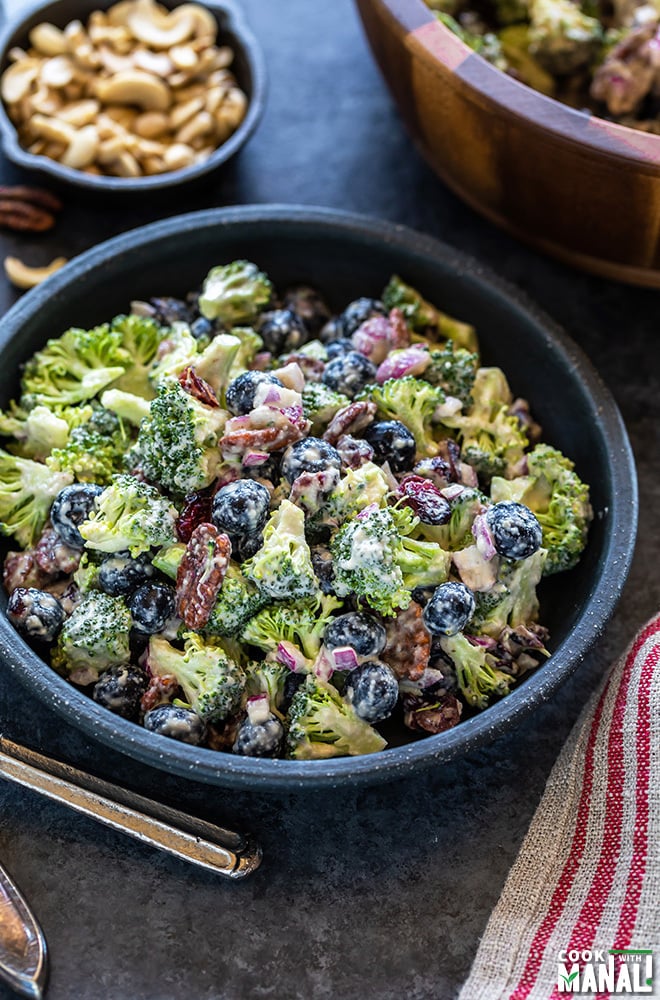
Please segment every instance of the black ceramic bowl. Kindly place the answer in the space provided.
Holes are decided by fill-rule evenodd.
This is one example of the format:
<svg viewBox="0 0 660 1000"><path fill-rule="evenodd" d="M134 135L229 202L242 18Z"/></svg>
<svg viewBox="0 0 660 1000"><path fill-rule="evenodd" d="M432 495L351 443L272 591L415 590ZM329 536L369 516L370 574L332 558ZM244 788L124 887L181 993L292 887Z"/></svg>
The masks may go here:
<svg viewBox="0 0 660 1000"><path fill-rule="evenodd" d="M545 582L541 595L543 621L551 628L551 658L504 699L446 733L415 740L408 732L397 735L401 743L375 755L313 762L250 759L188 746L150 733L108 712L45 666L0 613L0 661L40 699L86 733L139 760L210 784L275 787L383 780L435 765L483 744L512 727L550 695L589 651L615 607L630 565L636 532L637 500L635 467L625 429L613 399L579 348L516 291L484 271L478 263L429 238L391 224L319 209L255 206L194 213L126 233L83 254L17 303L5 317L0 335L0 407L18 392L18 366L53 334L72 325L91 326L126 308L130 300L160 293L181 294L197 286L211 265L237 258L253 259L270 274L277 287L302 280L320 287L336 310L360 295L377 295L392 272L398 272L445 310L476 325L485 361L503 366L514 392L529 399L547 440L573 458L582 477L591 484L595 516L587 549L577 569Z"/></svg>
<svg viewBox="0 0 660 1000"><path fill-rule="evenodd" d="M193 181L215 170L232 157L254 132L264 110L266 86L265 64L260 46L248 27L238 6L231 0L204 0L203 4L217 20L222 44L228 44L234 51L234 61L230 67L249 102L246 116L236 131L204 161L187 168L157 175L131 178L92 175L63 165L49 157L31 154L20 145L15 127L8 117L4 104L0 100L0 133L3 151L10 160L22 167L45 174L58 181L101 193L153 192ZM116 0L57 0L31 7L20 21L9 23L0 36L0 75L9 64L8 53L14 46L27 47L29 31L44 20L61 28L76 18L85 23L93 10L106 10ZM158 0L169 9L179 6L182 0Z"/></svg>

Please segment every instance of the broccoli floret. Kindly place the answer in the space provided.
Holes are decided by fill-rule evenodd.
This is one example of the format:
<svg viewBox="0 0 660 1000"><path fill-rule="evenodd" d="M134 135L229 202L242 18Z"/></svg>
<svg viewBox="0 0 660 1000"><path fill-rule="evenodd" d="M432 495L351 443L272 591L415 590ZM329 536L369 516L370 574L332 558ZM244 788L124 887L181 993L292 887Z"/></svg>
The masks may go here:
<svg viewBox="0 0 660 1000"><path fill-rule="evenodd" d="M54 448L65 447L71 429L87 422L92 416L92 409L89 405L60 408L54 411L45 406L39 405L27 411L22 409L12 402L8 412L0 414L0 436L12 437L16 443L7 444L12 453L39 461L44 461Z"/></svg>
<svg viewBox="0 0 660 1000"><path fill-rule="evenodd" d="M155 389L165 380L179 375L189 364L194 366L199 356L198 350L199 346L197 340L193 337L189 325L184 322L176 321L168 328L166 337L161 342L155 361L151 367L149 374L149 381Z"/></svg>
<svg viewBox="0 0 660 1000"><path fill-rule="evenodd" d="M268 306L274 289L269 279L255 264L244 260L237 260L228 264L212 268L206 277L199 300L199 308L202 315L208 319L218 319L223 323L230 326L247 322L251 320Z"/></svg>
<svg viewBox="0 0 660 1000"><path fill-rule="evenodd" d="M493 476L513 477L519 470L528 442L527 434L514 414L509 413L512 397L506 378L500 368L480 368L477 372L473 387L473 402L467 414L445 418L446 425L458 430L463 461L471 465L485 482L489 482Z"/></svg>
<svg viewBox="0 0 660 1000"><path fill-rule="evenodd" d="M23 548L31 547L39 536L46 522L53 501L61 489L73 482L73 476L68 472L57 472L40 463L9 454L0 448L0 534L13 535Z"/></svg>
<svg viewBox="0 0 660 1000"><path fill-rule="evenodd" d="M147 398L117 389L109 389L101 395L101 405L123 421L138 427L143 419L149 416L150 410L150 405ZM149 398L153 398L153 393L149 393Z"/></svg>
<svg viewBox="0 0 660 1000"><path fill-rule="evenodd" d="M436 543L403 537L401 541L401 548L396 558L397 563L403 574L403 583L405 588L410 591L418 587L425 587L436 586L447 581L451 562L451 555Z"/></svg>
<svg viewBox="0 0 660 1000"><path fill-rule="evenodd" d="M536 590L542 576L547 553L544 549L540 549L527 559L516 561L501 559L496 582L489 591L475 592L476 611L469 625L475 632L497 638L503 629L508 625L514 628L520 625L528 625L537 621L539 606Z"/></svg>
<svg viewBox="0 0 660 1000"><path fill-rule="evenodd" d="M598 19L583 13L579 5L569 0L531 0L530 52L546 70L554 75L564 75L572 73L589 62L596 53L603 37L603 29Z"/></svg>
<svg viewBox="0 0 660 1000"><path fill-rule="evenodd" d="M232 714L240 705L245 686L245 675L240 666L233 661L222 646L193 632L184 633L184 651L178 650L163 638L156 636L150 638L147 663L152 674L158 676L174 676L182 689L189 704L200 717L209 722L220 722Z"/></svg>
<svg viewBox="0 0 660 1000"><path fill-rule="evenodd" d="M385 616L395 615L398 609L407 609L411 599L410 591L406 589L402 571L396 560L401 548L401 539L389 510L376 508L364 511L361 516L344 524L333 538L331 545L335 571L334 580L335 591L341 598L352 594L364 600L375 610Z"/></svg>
<svg viewBox="0 0 660 1000"><path fill-rule="evenodd" d="M187 546L183 543L176 543L164 547L153 557L152 563L155 568L172 579L176 579L178 568Z"/></svg>
<svg viewBox="0 0 660 1000"><path fill-rule="evenodd" d="M386 741L367 723L358 717L351 705L345 701L331 684L322 681L312 675L308 675L305 681L293 697L288 716L287 739L287 756L294 759L308 760L364 754L381 751L386 745Z"/></svg>
<svg viewBox="0 0 660 1000"><path fill-rule="evenodd" d="M204 350L195 360L193 365L195 373L206 381L214 390L218 399L222 401L224 392L232 377L231 372L241 345L241 340L236 336L225 334L216 335Z"/></svg>
<svg viewBox="0 0 660 1000"><path fill-rule="evenodd" d="M379 415L388 419L399 420L409 429L415 438L418 454L422 457L431 457L437 454L439 449L438 443L434 440L432 426L437 410L445 401L445 392L440 388L413 376L388 379L383 385L369 386L359 398L369 398L377 405Z"/></svg>
<svg viewBox="0 0 660 1000"><path fill-rule="evenodd" d="M415 332L436 339L454 341L458 347L462 347L471 352L478 352L478 344L474 327L459 321L443 313L423 298L419 292L396 275L391 278L382 295L382 300L387 309L398 308L402 311L406 320Z"/></svg>
<svg viewBox="0 0 660 1000"><path fill-rule="evenodd" d="M593 512L589 498L589 487L581 481L574 469L574 463L555 448L540 443L527 456L528 471L536 480L533 487L525 493L525 502L535 514L542 528L542 544L548 553L544 569L545 575L572 569L578 562L587 542L589 525L593 517Z"/></svg>
<svg viewBox="0 0 660 1000"><path fill-rule="evenodd" d="M284 696L285 683L291 672L289 668L278 662L266 660L262 662L251 661L246 668L246 693L249 698L263 694L267 694L270 710L283 721L284 717L280 711Z"/></svg>
<svg viewBox="0 0 660 1000"><path fill-rule="evenodd" d="M439 640L442 650L451 660L455 668L458 685L463 696L470 706L480 709L485 709L494 697L508 694L512 681L511 676L499 670L490 663L491 658L484 647L472 645L465 635L459 633L453 636L441 636Z"/></svg>
<svg viewBox="0 0 660 1000"><path fill-rule="evenodd" d="M231 335L240 339L240 346L235 357L229 373L229 381L231 381L243 372L250 368L255 356L263 347L263 340L251 327L232 327L230 331Z"/></svg>
<svg viewBox="0 0 660 1000"><path fill-rule="evenodd" d="M113 330L107 323L89 330L71 328L58 338L49 340L45 348L35 354L25 367L22 380L22 405L30 408L36 405L55 406L68 406L88 400L122 376L132 364L131 356L122 346L122 336L118 330Z"/></svg>
<svg viewBox="0 0 660 1000"><path fill-rule="evenodd" d="M81 594L85 594L92 590L100 590L99 583L98 583L100 564L96 553L83 552L78 566L73 575L73 580Z"/></svg>
<svg viewBox="0 0 660 1000"><path fill-rule="evenodd" d="M92 482L102 485L108 484L116 473L121 471L129 440L120 429L109 435L100 433L94 429L92 422L72 429L65 447L53 449L46 461L47 466L56 471L69 471L79 482Z"/></svg>
<svg viewBox="0 0 660 1000"><path fill-rule="evenodd" d="M241 571L234 563L230 563L215 604L208 621L203 630L205 634L226 637L235 637L239 635L250 620L261 611L269 599L250 581L245 579Z"/></svg>
<svg viewBox="0 0 660 1000"><path fill-rule="evenodd" d="M461 39L469 47L501 70L506 71L507 64L502 52L501 46L497 35L491 32L478 33L465 27L450 14L440 10L435 10L435 17Z"/></svg>
<svg viewBox="0 0 660 1000"><path fill-rule="evenodd" d="M304 417L312 422L312 432L316 434L324 431L330 421L338 411L350 403L350 399L342 394L334 391L320 382L310 382L305 385L302 394L302 401Z"/></svg>
<svg viewBox="0 0 660 1000"><path fill-rule="evenodd" d="M149 399L153 398L153 389L149 379L150 370L161 342L169 332L166 328L160 326L153 318L132 314L116 316L111 323L111 329L121 335L121 346L128 352L131 362L125 373L115 382L115 387L119 390Z"/></svg>
<svg viewBox="0 0 660 1000"><path fill-rule="evenodd" d="M129 550L133 557L152 548L167 545L176 542L175 522L177 515L177 509L153 487L129 475L117 475L108 487L97 497L94 511L80 526L79 530L85 541L86 548L106 552Z"/></svg>
<svg viewBox="0 0 660 1000"><path fill-rule="evenodd" d="M266 652L277 649L278 644L283 641L289 642L300 648L308 659L314 660L319 652L324 632L333 612L342 606L342 602L332 595L322 595L309 605L272 605L261 611L246 624L241 637L243 641L259 647Z"/></svg>
<svg viewBox="0 0 660 1000"><path fill-rule="evenodd" d="M242 568L244 575L255 584L262 593L275 600L297 600L314 596L319 592L319 586L314 573L310 550L305 538L305 516L303 511L288 500L282 500L280 506L272 513L264 531L263 545L252 558L243 563Z"/></svg>
<svg viewBox="0 0 660 1000"><path fill-rule="evenodd" d="M424 380L443 389L447 395L460 399L466 408L472 401L472 390L479 361L478 354L470 352L462 348L457 348L452 341L448 341L443 349L431 352L431 363L420 377Z"/></svg>
<svg viewBox="0 0 660 1000"><path fill-rule="evenodd" d="M52 666L78 684L89 684L97 679L98 675L110 667L128 663L130 659L129 636L132 622L130 613L122 597L113 597L102 592L90 591L74 609L70 617L65 621L52 654Z"/></svg>
<svg viewBox="0 0 660 1000"><path fill-rule="evenodd" d="M528 24L518 24L509 25L499 32L499 37L503 55L509 67L514 70L518 79L534 89L548 96L554 96L556 89L556 82L552 75L544 70L538 61L529 51L530 43L530 29ZM512 0L511 5L512 9L517 6L518 0ZM502 0L507 4L509 0Z"/></svg>
<svg viewBox="0 0 660 1000"><path fill-rule="evenodd" d="M390 485L382 469L373 462L366 462L356 469L347 469L328 499L324 513L334 524L339 525L356 515L370 505L384 506L386 495L390 492Z"/></svg>
<svg viewBox="0 0 660 1000"><path fill-rule="evenodd" d="M149 417L141 423L138 437L137 448L141 468L146 478L166 489L176 496L182 497L209 485L214 479L222 460L217 445L227 415L225 411L205 404L185 391L175 379L169 379L159 385L157 397L151 403Z"/></svg>
<svg viewBox="0 0 660 1000"><path fill-rule="evenodd" d="M476 517L485 511L488 502L486 497L478 489L469 487L450 501L451 507L450 521L443 525L435 526L419 524L419 532L425 539L439 543L442 548L450 552L461 550L473 544L472 526Z"/></svg>

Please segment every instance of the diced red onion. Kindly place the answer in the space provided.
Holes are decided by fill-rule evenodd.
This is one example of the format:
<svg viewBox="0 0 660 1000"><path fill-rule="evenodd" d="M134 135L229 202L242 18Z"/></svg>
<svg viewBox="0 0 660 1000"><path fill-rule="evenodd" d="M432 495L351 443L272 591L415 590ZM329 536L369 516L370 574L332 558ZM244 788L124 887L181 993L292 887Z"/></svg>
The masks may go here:
<svg viewBox="0 0 660 1000"><path fill-rule="evenodd" d="M422 374L431 362L430 356L426 348L414 346L399 351L393 352L382 362L377 371L377 380L380 385L392 378L401 378L406 376Z"/></svg>
<svg viewBox="0 0 660 1000"><path fill-rule="evenodd" d="M462 495L465 490L465 486L455 483L444 488L440 491L445 498L450 502Z"/></svg>
<svg viewBox="0 0 660 1000"><path fill-rule="evenodd" d="M341 671L350 671L356 669L358 666L357 654L353 648L349 646L335 648L332 652L332 656L334 660L335 669Z"/></svg>
<svg viewBox="0 0 660 1000"><path fill-rule="evenodd" d="M260 352L256 354L250 366L253 370L264 371L267 369L272 359L272 353L267 351L265 352Z"/></svg>
<svg viewBox="0 0 660 1000"><path fill-rule="evenodd" d="M379 509L377 503L371 503L361 511L356 514L356 519L366 519Z"/></svg>
<svg viewBox="0 0 660 1000"><path fill-rule="evenodd" d="M293 672L303 673L307 671L309 665L307 660L299 649L291 643L287 641L283 641L278 644L276 655L277 660Z"/></svg>
<svg viewBox="0 0 660 1000"><path fill-rule="evenodd" d="M492 559L496 554L496 550L493 537L491 532L485 515L478 515L474 520L471 531L476 543L477 548L482 556L488 560Z"/></svg>
<svg viewBox="0 0 660 1000"><path fill-rule="evenodd" d="M370 359L373 363L378 365L386 358L391 346L390 341L390 324L387 318L380 316L365 321L353 334L351 339L354 349Z"/></svg>
<svg viewBox="0 0 660 1000"><path fill-rule="evenodd" d="M246 708L249 719L252 724L257 725L266 721L272 715L268 696L265 692L251 697L247 699Z"/></svg>
<svg viewBox="0 0 660 1000"><path fill-rule="evenodd" d="M476 471L473 467L466 463L460 462L460 474L461 482L464 486L471 487L478 487L478 476Z"/></svg>
<svg viewBox="0 0 660 1000"><path fill-rule="evenodd" d="M270 457L268 453L251 452L244 456L242 466L249 467L258 466L264 464Z"/></svg>
<svg viewBox="0 0 660 1000"><path fill-rule="evenodd" d="M324 646L322 646L314 663L313 670L314 674L322 680L327 681L332 677L335 667L334 659Z"/></svg>

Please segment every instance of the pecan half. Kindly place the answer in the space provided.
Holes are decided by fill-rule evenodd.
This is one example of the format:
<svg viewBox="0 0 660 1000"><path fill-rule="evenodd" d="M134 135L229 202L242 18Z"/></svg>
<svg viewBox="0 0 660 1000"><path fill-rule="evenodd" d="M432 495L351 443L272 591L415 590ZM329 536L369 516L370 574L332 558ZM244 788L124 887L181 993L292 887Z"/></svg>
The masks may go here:
<svg viewBox="0 0 660 1000"><path fill-rule="evenodd" d="M177 692L179 685L175 676L171 675L165 675L161 676L152 676L146 691L141 699L140 705L143 712L145 713L162 704L170 703L173 697Z"/></svg>
<svg viewBox="0 0 660 1000"><path fill-rule="evenodd" d="M178 570L176 583L177 613L189 628L199 629L207 623L221 587L228 567L231 553L231 544L227 535L220 533L214 525L207 523L202 523L192 532Z"/></svg>
<svg viewBox="0 0 660 1000"><path fill-rule="evenodd" d="M184 391L210 407L219 408L219 403L215 392L210 384L200 377L197 374L192 366L188 366L178 375L178 380Z"/></svg>
<svg viewBox="0 0 660 1000"><path fill-rule="evenodd" d="M44 232L52 228L55 223L55 213L61 209L61 203L57 197L45 190L22 185L18 186L5 186L0 186L0 226L18 231Z"/></svg>
<svg viewBox="0 0 660 1000"><path fill-rule="evenodd" d="M43 208L53 213L59 212L62 208L62 203L58 197L47 190L40 188L22 185L10 186L0 185L0 199L26 202Z"/></svg>
<svg viewBox="0 0 660 1000"><path fill-rule="evenodd" d="M461 718L462 706L454 694L446 693L439 697L407 695L403 697L404 723L408 728L433 734L443 732L457 725Z"/></svg>
<svg viewBox="0 0 660 1000"><path fill-rule="evenodd" d="M354 434L366 428L373 420L377 410L376 404L371 401L354 401L336 413L330 422L323 436L330 444L335 445L341 436L345 434Z"/></svg>
<svg viewBox="0 0 660 1000"><path fill-rule="evenodd" d="M431 651L431 639L422 619L422 608L413 600L408 608L400 612L395 619L388 621L386 628L387 641L381 657L399 678L407 678L411 680L418 680L428 665Z"/></svg>

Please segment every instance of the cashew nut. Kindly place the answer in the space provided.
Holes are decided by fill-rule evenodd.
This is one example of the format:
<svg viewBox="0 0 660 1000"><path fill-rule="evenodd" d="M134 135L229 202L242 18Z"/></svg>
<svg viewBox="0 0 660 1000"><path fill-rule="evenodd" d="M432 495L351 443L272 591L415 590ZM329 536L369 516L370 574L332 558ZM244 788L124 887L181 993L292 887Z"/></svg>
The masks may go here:
<svg viewBox="0 0 660 1000"><path fill-rule="evenodd" d="M92 123L96 120L100 110L100 105L98 101L91 99L87 99L74 102L62 108L58 112L58 117L75 128L79 128Z"/></svg>
<svg viewBox="0 0 660 1000"><path fill-rule="evenodd" d="M40 78L41 83L48 87L59 88L64 87L72 81L74 76L74 67L70 59L67 55L59 55L49 59L41 65Z"/></svg>
<svg viewBox="0 0 660 1000"><path fill-rule="evenodd" d="M167 54L163 53L155 53L148 50L136 50L133 55L133 62L135 67L142 69L156 76L166 78L173 72L174 68L173 62Z"/></svg>
<svg viewBox="0 0 660 1000"><path fill-rule="evenodd" d="M46 56L56 56L61 55L67 52L67 41L62 31L54 25L45 22L35 26L29 34L29 39L32 46L40 53Z"/></svg>
<svg viewBox="0 0 660 1000"><path fill-rule="evenodd" d="M194 48L184 45L179 45L172 48L169 55L172 62L179 70L189 70L194 68L197 64L197 54Z"/></svg>
<svg viewBox="0 0 660 1000"><path fill-rule="evenodd" d="M208 135L214 129L214 120L210 113L206 111L199 111L196 115L180 128L176 134L177 141L184 144L189 145L197 138Z"/></svg>
<svg viewBox="0 0 660 1000"><path fill-rule="evenodd" d="M195 21L192 13L183 13L183 6L170 13L163 13L152 0L136 0L126 22L130 30L136 39L156 49L167 49L185 41L192 36L195 30Z"/></svg>
<svg viewBox="0 0 660 1000"><path fill-rule="evenodd" d="M180 143L174 143L167 148L163 156L163 159L168 170L179 170L191 165L194 161L195 155L194 151L187 145Z"/></svg>
<svg viewBox="0 0 660 1000"><path fill-rule="evenodd" d="M4 260L4 270L10 282L20 289L28 289L33 288L67 263L67 258L61 257L55 258L49 265L41 267L32 267L27 265L17 257L7 256Z"/></svg>
<svg viewBox="0 0 660 1000"><path fill-rule="evenodd" d="M75 131L69 124L54 117L49 117L37 114L32 117L31 121L31 125L36 134L45 139L63 143L67 146L71 142Z"/></svg>
<svg viewBox="0 0 660 1000"><path fill-rule="evenodd" d="M169 89L164 82L148 73L140 70L126 70L107 80L97 80L96 91L98 98L105 103L124 104L135 105L145 110L164 110L168 108L170 103L170 96Z"/></svg>
<svg viewBox="0 0 660 1000"><path fill-rule="evenodd" d="M2 83L0 91L3 100L9 104L15 103L21 100L28 92L39 71L39 65L36 60L26 65L25 62L17 62L8 67L2 77Z"/></svg>
<svg viewBox="0 0 660 1000"><path fill-rule="evenodd" d="M168 116L161 112L151 111L138 115L133 124L133 129L136 134L147 139L155 139L160 137L168 130L169 126Z"/></svg>
<svg viewBox="0 0 660 1000"><path fill-rule="evenodd" d="M204 101L202 97L198 97L176 106L169 116L169 123L172 129L179 129L182 125L196 114L204 108Z"/></svg>
<svg viewBox="0 0 660 1000"><path fill-rule="evenodd" d="M61 159L64 165L76 169L82 169L92 164L97 157L99 146L99 137L96 126L89 124L74 132L72 139Z"/></svg>

